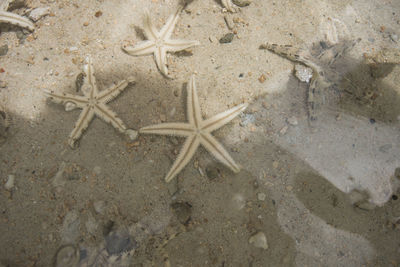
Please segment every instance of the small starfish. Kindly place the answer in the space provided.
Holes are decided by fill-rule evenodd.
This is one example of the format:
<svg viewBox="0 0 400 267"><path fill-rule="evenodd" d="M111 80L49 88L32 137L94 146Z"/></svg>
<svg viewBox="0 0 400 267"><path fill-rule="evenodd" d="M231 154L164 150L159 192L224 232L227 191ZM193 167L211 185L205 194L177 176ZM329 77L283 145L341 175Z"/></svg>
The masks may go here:
<svg viewBox="0 0 400 267"><path fill-rule="evenodd" d="M223 147L210 133L226 124L247 108L247 104L241 104L208 119L203 120L198 99L196 88L194 75L192 75L188 85L187 111L189 123L164 123L141 128L138 132L143 133L166 135L173 135L182 136L187 138L176 160L170 170L164 179L168 182L180 172L190 160L201 143L217 160L218 160L227 166L235 172L239 172L240 168L234 161L228 153Z"/></svg>
<svg viewBox="0 0 400 267"><path fill-rule="evenodd" d="M137 56L145 55L154 54L154 58L157 65L162 74L168 77L168 72L166 60L166 52L175 52L180 51L193 46L201 44L197 41L177 40L169 39L177 22L179 14L183 8L181 6L175 14L170 16L165 24L160 31L157 31L151 21L149 14L146 11L144 19L144 31L146 36L148 40L141 42L134 46L122 46L122 48L127 54Z"/></svg>
<svg viewBox="0 0 400 267"><path fill-rule="evenodd" d="M35 30L34 29L34 24L28 19L13 13L6 11L10 2L6 0L1 4L0 9L0 23L8 23L19 26L19 27L26 28L31 31Z"/></svg>
<svg viewBox="0 0 400 267"><path fill-rule="evenodd" d="M137 132L127 128L120 118L118 118L116 113L109 109L106 104L112 100L129 85L128 84L133 82L133 80L128 81L124 80L120 82L116 85L106 90L99 92L94 75L94 71L91 59L89 57L86 59L87 65L84 66L84 70L86 77L85 82L82 88L83 96L79 95L74 95L66 93L58 94L53 91L49 91L45 90L45 93L53 102L65 105L65 110L70 111L76 108L81 108L82 111L74 128L69 137L69 146L74 147L76 141L78 140L93 118L96 115L113 126L121 132L128 134L131 139L135 139Z"/></svg>

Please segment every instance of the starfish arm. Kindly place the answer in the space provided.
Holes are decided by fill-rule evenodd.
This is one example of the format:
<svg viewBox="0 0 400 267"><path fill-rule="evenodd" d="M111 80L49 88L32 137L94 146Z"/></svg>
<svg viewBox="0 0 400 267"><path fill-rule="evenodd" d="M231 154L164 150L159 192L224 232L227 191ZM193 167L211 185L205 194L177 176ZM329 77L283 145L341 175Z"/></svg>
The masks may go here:
<svg viewBox="0 0 400 267"><path fill-rule="evenodd" d="M106 104L112 100L122 92L128 85L129 84L128 81L124 80L106 90L101 91L98 95L97 99L101 102Z"/></svg>
<svg viewBox="0 0 400 267"><path fill-rule="evenodd" d="M125 132L127 128L121 119L117 117L117 114L104 104L100 103L101 104L96 104L94 109L96 114L97 115L103 120L106 122L111 124L111 125L122 133L124 133Z"/></svg>
<svg viewBox="0 0 400 267"><path fill-rule="evenodd" d="M179 40L176 39L174 40L169 39L170 40L165 41L165 49L168 51L175 52L183 50L193 46L199 45L201 43L197 41Z"/></svg>
<svg viewBox="0 0 400 267"><path fill-rule="evenodd" d="M168 18L167 21L160 31L160 38L164 40L165 40L169 39L171 35L179 17L179 13L182 11L183 7L181 6L180 6L175 13Z"/></svg>
<svg viewBox="0 0 400 267"><path fill-rule="evenodd" d="M157 66L161 72L163 74L169 78L168 71L166 60L166 52L164 48L160 47L159 47L155 49L154 55L155 61L157 65Z"/></svg>
<svg viewBox="0 0 400 267"><path fill-rule="evenodd" d="M88 102L86 98L84 96L74 95L66 93L64 93L58 94L53 91L44 90L44 94L51 99L52 102L65 105L65 104L70 103L72 103L76 105L77 107L82 108L86 107L87 102Z"/></svg>
<svg viewBox="0 0 400 267"><path fill-rule="evenodd" d="M96 80L94 74L95 71L94 70L91 58L87 56L86 60L86 64L84 67L84 71L86 75L85 80L84 82L89 84L84 84L84 86L82 88L83 93L87 96L91 98L98 95L98 90Z"/></svg>
<svg viewBox="0 0 400 267"><path fill-rule="evenodd" d="M248 104L247 103L245 104L241 104L234 107L228 110L218 114L206 120L202 121L201 127L203 131L211 132L217 129L226 124L238 115L247 108Z"/></svg>
<svg viewBox="0 0 400 267"><path fill-rule="evenodd" d="M155 49L155 45L154 41L150 40L146 40L144 41L143 41L134 46L128 46L122 47L123 51L130 55L139 56L144 55L148 55L154 53Z"/></svg>
<svg viewBox="0 0 400 267"><path fill-rule="evenodd" d="M217 140L209 133L203 133L202 132L200 141L203 146L218 160L230 168L230 169L236 173L240 171L240 167L237 165L229 154Z"/></svg>
<svg viewBox="0 0 400 267"><path fill-rule="evenodd" d="M69 145L73 148L75 144L76 140L78 140L82 134L85 129L86 129L93 118L94 114L94 113L93 109L87 107L82 110L82 111L76 123L74 128L69 137Z"/></svg>
<svg viewBox="0 0 400 267"><path fill-rule="evenodd" d="M201 125L202 119L201 112L198 98L196 85L195 82L195 77L196 76L192 75L188 84L188 96L187 103L188 115L188 119L190 124L194 124L197 128L200 128L200 123Z"/></svg>
<svg viewBox="0 0 400 267"><path fill-rule="evenodd" d="M168 182L172 180L187 164L191 159L196 151L199 145L199 138L194 135L189 137L188 137L183 146L178 156L173 165L168 173L165 178L166 182Z"/></svg>
<svg viewBox="0 0 400 267"><path fill-rule="evenodd" d="M27 28L28 30L33 31L35 27L33 23L29 20L28 19L13 13L4 11L0 11L0 23L8 23L19 26L23 28Z"/></svg>
<svg viewBox="0 0 400 267"><path fill-rule="evenodd" d="M228 11L233 13L237 11L233 6L232 2L230 1L232 0L221 0L221 1L223 5Z"/></svg>
<svg viewBox="0 0 400 267"><path fill-rule="evenodd" d="M157 30L152 23L151 20L149 13L146 10L144 17L144 31L146 36L149 40L153 40L153 41L158 39L159 35L158 31Z"/></svg>
<svg viewBox="0 0 400 267"><path fill-rule="evenodd" d="M193 127L189 124L185 123L162 123L141 128L138 132L148 134L169 135L181 136L186 137L191 135L195 132L194 131Z"/></svg>

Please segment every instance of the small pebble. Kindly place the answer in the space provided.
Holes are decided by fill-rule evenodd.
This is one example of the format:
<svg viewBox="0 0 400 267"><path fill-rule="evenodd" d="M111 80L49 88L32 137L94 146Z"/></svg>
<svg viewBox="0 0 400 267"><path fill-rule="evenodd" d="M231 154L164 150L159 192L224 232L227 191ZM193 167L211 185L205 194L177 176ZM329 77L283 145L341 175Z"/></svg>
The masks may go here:
<svg viewBox="0 0 400 267"><path fill-rule="evenodd" d="M293 190L293 186L290 186L290 185L286 187L287 191L289 191L289 192Z"/></svg>
<svg viewBox="0 0 400 267"><path fill-rule="evenodd" d="M89 21L88 23L87 21L83 23L83 27L84 25L85 27L89 25Z"/></svg>
<svg viewBox="0 0 400 267"><path fill-rule="evenodd" d="M6 190L10 191L14 186L15 178L15 176L13 175L8 175L8 179L4 186Z"/></svg>
<svg viewBox="0 0 400 267"><path fill-rule="evenodd" d="M296 64L295 67L295 75L300 81L304 82L309 83L313 75L313 71L312 69L301 64Z"/></svg>
<svg viewBox="0 0 400 267"><path fill-rule="evenodd" d="M7 86L8 85L6 81L0 81L0 88L6 88Z"/></svg>
<svg viewBox="0 0 400 267"><path fill-rule="evenodd" d="M281 129L279 133L281 134L279 135L285 135L288 129L288 126L287 125L285 126Z"/></svg>
<svg viewBox="0 0 400 267"><path fill-rule="evenodd" d="M212 167L207 167L205 171L206 171L206 176L211 180L213 180L219 177L219 173L217 168L214 166Z"/></svg>
<svg viewBox="0 0 400 267"><path fill-rule="evenodd" d="M231 43L234 37L234 34L232 33L229 33L225 34L222 38L221 37L219 41L221 44L226 43Z"/></svg>
<svg viewBox="0 0 400 267"><path fill-rule="evenodd" d="M93 206L95 210L98 214L103 214L105 209L106 204L105 203L103 200L98 200L100 201L95 201L93 204Z"/></svg>
<svg viewBox="0 0 400 267"><path fill-rule="evenodd" d="M35 22L42 18L43 17L50 14L50 7L39 7L41 8L37 8L31 11L29 15L29 18Z"/></svg>
<svg viewBox="0 0 400 267"><path fill-rule="evenodd" d="M394 34L390 34L390 37L393 42L397 42L398 40L398 35Z"/></svg>
<svg viewBox="0 0 400 267"><path fill-rule="evenodd" d="M254 235L250 237L249 242L249 243L254 245L255 247L264 249L264 250L268 249L268 246L266 237L264 233L263 232L259 232Z"/></svg>
<svg viewBox="0 0 400 267"><path fill-rule="evenodd" d="M101 174L101 167L100 166L96 166L93 168L93 172L97 175Z"/></svg>
<svg viewBox="0 0 400 267"><path fill-rule="evenodd" d="M298 121L296 117L294 116L293 116L289 118L288 117L287 121L290 125L294 126L298 125Z"/></svg>
<svg viewBox="0 0 400 267"><path fill-rule="evenodd" d="M101 16L102 16L103 12L102 14L102 11L98 11L95 13L95 17L97 17L97 18Z"/></svg>
<svg viewBox="0 0 400 267"><path fill-rule="evenodd" d="M263 201L266 199L266 194L262 193L258 193L258 200Z"/></svg>
<svg viewBox="0 0 400 267"><path fill-rule="evenodd" d="M260 83L264 83L266 79L265 75L263 73L258 79Z"/></svg>
<svg viewBox="0 0 400 267"><path fill-rule="evenodd" d="M130 139L131 140L135 140L137 138L138 134L138 132L132 129L128 129L127 128L126 133Z"/></svg>

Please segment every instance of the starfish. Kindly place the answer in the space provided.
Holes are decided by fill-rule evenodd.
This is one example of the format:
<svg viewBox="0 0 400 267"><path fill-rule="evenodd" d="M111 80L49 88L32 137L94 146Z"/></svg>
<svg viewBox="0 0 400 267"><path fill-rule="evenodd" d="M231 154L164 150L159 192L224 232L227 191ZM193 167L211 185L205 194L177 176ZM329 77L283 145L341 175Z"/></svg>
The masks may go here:
<svg viewBox="0 0 400 267"><path fill-rule="evenodd" d="M234 161L228 153L223 147L210 133L226 124L247 108L247 104L241 104L205 120L203 120L198 99L194 75L192 75L188 85L187 112L189 123L164 123L141 128L139 133L166 135L173 135L187 137L187 138L176 160L165 178L167 182L171 181L186 165L190 160L201 143L217 160L218 160L235 172L239 172L240 168Z"/></svg>
<svg viewBox="0 0 400 267"><path fill-rule="evenodd" d="M128 134L131 139L135 139L137 132L127 128L120 118L118 118L116 113L111 110L106 104L112 100L129 85L127 84L134 82L133 80L124 80L106 90L99 92L94 75L94 71L91 59L88 56L86 60L87 64L84 66L85 78L84 83L82 88L83 96L66 93L59 94L52 91L45 90L45 93L53 102L65 105L65 110L70 111L76 108L81 108L82 111L78 119L72 132L70 134L68 143L73 149L77 140L78 140L93 118L96 115L113 126L121 132Z"/></svg>
<svg viewBox="0 0 400 267"><path fill-rule="evenodd" d="M201 44L197 41L177 40L178 39L172 40L170 37L177 22L179 14L183 8L181 6L175 14L170 16L165 25L158 32L151 21L149 14L146 11L144 18L144 32L148 40L143 41L134 46L122 46L122 48L127 54L135 56L154 54L154 58L157 65L162 74L169 78L166 60L166 52L175 52L180 51L193 46Z"/></svg>
<svg viewBox="0 0 400 267"><path fill-rule="evenodd" d="M19 26L19 27L26 28L31 31L35 30L34 29L34 24L28 19L13 13L6 11L10 2L6 0L1 4L0 9L0 23L8 23Z"/></svg>

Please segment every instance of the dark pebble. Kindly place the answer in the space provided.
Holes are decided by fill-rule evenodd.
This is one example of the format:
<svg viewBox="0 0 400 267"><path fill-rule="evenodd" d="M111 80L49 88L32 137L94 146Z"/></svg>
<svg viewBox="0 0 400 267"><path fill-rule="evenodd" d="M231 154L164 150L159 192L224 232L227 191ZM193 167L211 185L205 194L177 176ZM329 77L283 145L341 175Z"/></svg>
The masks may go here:
<svg viewBox="0 0 400 267"><path fill-rule="evenodd" d="M400 167L399 167L395 169L394 176L399 179L400 179Z"/></svg>
<svg viewBox="0 0 400 267"><path fill-rule="evenodd" d="M234 37L234 34L232 33L227 33L229 34L225 34L219 41L221 44L226 43L231 43Z"/></svg>
<svg viewBox="0 0 400 267"><path fill-rule="evenodd" d="M206 173L207 177L211 180L213 180L219 177L219 172L217 168L215 167L210 167L206 168Z"/></svg>
<svg viewBox="0 0 400 267"><path fill-rule="evenodd" d="M192 212L192 205L187 202L176 202L171 204L171 207L176 215L178 220L181 224L185 225L190 221Z"/></svg>
<svg viewBox="0 0 400 267"><path fill-rule="evenodd" d="M6 44L0 47L0 56L3 56L7 54L8 52L8 45Z"/></svg>
<svg viewBox="0 0 400 267"><path fill-rule="evenodd" d="M106 244L106 248L107 252L111 255L120 254L123 252L126 252L131 250L137 247L136 243L130 236L128 232L122 231L120 232L117 231L109 233L105 238Z"/></svg>

